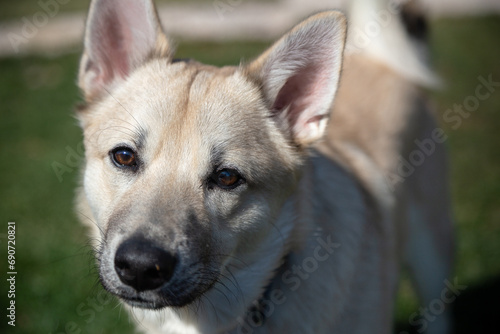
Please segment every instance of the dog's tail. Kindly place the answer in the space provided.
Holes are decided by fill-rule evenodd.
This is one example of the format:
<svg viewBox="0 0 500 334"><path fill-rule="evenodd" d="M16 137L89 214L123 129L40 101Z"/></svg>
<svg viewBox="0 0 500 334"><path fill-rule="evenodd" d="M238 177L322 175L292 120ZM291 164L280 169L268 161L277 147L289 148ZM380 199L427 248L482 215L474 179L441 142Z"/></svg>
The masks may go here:
<svg viewBox="0 0 500 334"><path fill-rule="evenodd" d="M348 42L346 48L346 53L362 53L378 59L399 73L418 84L429 87L439 87L440 81L429 68L427 53L427 25L423 13L416 0L352 0L349 10L350 21Z"/></svg>

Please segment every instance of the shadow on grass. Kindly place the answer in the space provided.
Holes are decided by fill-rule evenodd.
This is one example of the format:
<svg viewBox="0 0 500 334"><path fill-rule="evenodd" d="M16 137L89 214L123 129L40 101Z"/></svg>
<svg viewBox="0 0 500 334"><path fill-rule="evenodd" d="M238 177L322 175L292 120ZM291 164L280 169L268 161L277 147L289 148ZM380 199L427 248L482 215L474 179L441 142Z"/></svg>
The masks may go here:
<svg viewBox="0 0 500 334"><path fill-rule="evenodd" d="M500 326L500 276L475 286L469 286L464 292L460 294L452 305L453 327L452 333L457 334L488 334L497 333ZM396 333L406 332L410 334L417 334L424 333L421 327L412 326L408 323L399 322L396 326Z"/></svg>

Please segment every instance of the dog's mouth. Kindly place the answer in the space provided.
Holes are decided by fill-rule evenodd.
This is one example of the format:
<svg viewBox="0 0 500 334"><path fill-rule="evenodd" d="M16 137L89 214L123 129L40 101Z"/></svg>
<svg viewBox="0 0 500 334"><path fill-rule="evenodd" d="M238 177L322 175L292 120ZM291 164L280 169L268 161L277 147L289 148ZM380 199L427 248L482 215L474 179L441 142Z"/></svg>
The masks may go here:
<svg viewBox="0 0 500 334"><path fill-rule="evenodd" d="M118 297L130 306L139 308L156 310L167 307L184 307L193 303L211 289L213 285L217 282L217 278L205 278L200 281L195 281L190 278L179 284L175 281L167 284L161 288L147 291L136 291L135 289L125 286L121 286L118 288L113 287L103 281L103 286L110 292Z"/></svg>
<svg viewBox="0 0 500 334"><path fill-rule="evenodd" d="M133 307L136 307L146 309L160 309L165 306L158 304L153 301L146 300L140 297L128 297L121 295L118 297L124 302Z"/></svg>
<svg viewBox="0 0 500 334"><path fill-rule="evenodd" d="M182 300L178 298L174 299L167 299L160 295L152 296L129 296L125 294L119 294L118 297L124 302L129 305L133 307L145 309L157 310L161 309L165 307L180 307L187 306L197 298L193 298L191 301L187 300Z"/></svg>

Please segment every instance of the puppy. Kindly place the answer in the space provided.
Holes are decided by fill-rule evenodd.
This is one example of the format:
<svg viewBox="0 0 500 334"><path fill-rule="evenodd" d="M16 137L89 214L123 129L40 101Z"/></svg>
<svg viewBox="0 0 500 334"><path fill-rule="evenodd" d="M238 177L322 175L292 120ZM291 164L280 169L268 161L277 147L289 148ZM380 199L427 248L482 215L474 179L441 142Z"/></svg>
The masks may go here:
<svg viewBox="0 0 500 334"><path fill-rule="evenodd" d="M414 78L365 50L350 50L343 65L347 23L343 13L333 11L315 14L296 26L254 61L239 66L218 68L193 61L175 61L171 44L163 32L153 3L149 0L93 0L89 12L78 82L86 103L77 113L83 131L86 159L77 204L96 241L101 284L124 303L138 321L139 329L146 333L390 333L400 262L408 259L424 303L438 297L449 271L450 239L443 146L434 142L434 150L409 176L401 175L401 159L416 149L415 139L433 138L435 123ZM365 2L360 11L373 11ZM397 23L386 29L400 29ZM342 67L344 73L338 90Z"/></svg>

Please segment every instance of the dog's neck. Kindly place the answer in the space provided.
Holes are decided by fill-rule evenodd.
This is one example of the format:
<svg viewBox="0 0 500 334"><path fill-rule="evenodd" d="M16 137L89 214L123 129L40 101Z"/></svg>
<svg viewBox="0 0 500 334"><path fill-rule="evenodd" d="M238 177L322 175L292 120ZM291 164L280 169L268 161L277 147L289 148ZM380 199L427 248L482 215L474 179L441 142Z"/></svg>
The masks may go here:
<svg viewBox="0 0 500 334"><path fill-rule="evenodd" d="M271 301L272 295L278 288L282 273L291 265L289 265L291 253L287 253L283 258L281 266L275 271L275 274L264 289L261 297L250 306L245 317L247 321L251 320L253 327L259 327L264 325L267 319L271 314L269 314L268 306Z"/></svg>
<svg viewBox="0 0 500 334"><path fill-rule="evenodd" d="M248 308L243 318L244 322L254 328L264 326L267 320L272 315L274 308L280 305L273 305L282 302L275 300L279 298L283 284L283 275L286 271L290 270L294 262L294 252L299 251L305 247L312 232L311 227L306 223L312 220L305 217L312 214L313 204L308 200L313 198L309 190L311 189L310 184L312 180L309 175L302 175L296 192L288 199L287 203L282 211L289 210L281 214L294 221L293 228L288 232L286 245L283 250L281 258L267 281L267 285L264 286L259 298L255 300Z"/></svg>

